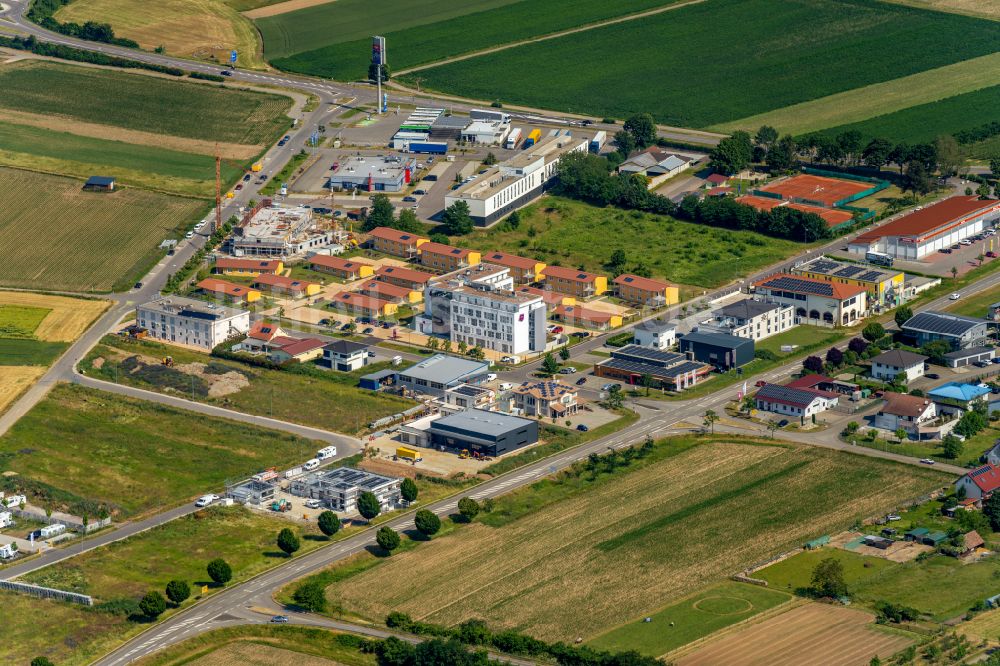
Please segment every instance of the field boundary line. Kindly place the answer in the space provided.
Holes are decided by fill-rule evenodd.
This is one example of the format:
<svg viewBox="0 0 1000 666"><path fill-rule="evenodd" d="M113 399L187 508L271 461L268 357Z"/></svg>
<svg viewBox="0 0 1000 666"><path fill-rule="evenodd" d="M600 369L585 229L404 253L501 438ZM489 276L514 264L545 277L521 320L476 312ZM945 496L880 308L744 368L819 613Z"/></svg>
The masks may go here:
<svg viewBox="0 0 1000 666"><path fill-rule="evenodd" d="M617 17L579 26L561 31L484 49L405 69L397 72L395 76L400 76L423 70L445 65L534 43L554 39L573 34L620 23L627 22L705 2L708 0L687 0L683 2L663 6L637 13Z"/></svg>

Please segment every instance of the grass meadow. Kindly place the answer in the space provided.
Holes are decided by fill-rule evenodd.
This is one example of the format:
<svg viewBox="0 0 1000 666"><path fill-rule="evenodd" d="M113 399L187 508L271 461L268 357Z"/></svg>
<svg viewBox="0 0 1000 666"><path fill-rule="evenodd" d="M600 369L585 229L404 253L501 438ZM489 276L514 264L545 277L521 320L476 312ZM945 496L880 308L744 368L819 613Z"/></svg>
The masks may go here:
<svg viewBox="0 0 1000 666"><path fill-rule="evenodd" d="M206 204L197 200L131 189L110 193L82 192L82 181L74 179L0 167L0 178L5 184L4 205L0 207L0 253L5 259L0 265L0 285L22 288L106 292L116 288L127 288L163 253L155 248L164 238L179 237L181 230L205 210ZM72 224L54 224L52 220L72 220ZM26 244L25 238L45 239ZM112 246L115 252L103 251Z"/></svg>
<svg viewBox="0 0 1000 666"><path fill-rule="evenodd" d="M194 399L243 412L266 416L332 431L356 433L376 419L396 413L413 406L414 402L390 395L357 389L357 373L322 372L320 376L305 375L286 371L251 368L241 363L214 359L205 354L148 341L136 341L108 336L81 362L80 367L89 375L142 388L191 398L190 385L195 387ZM156 367L157 360L171 354L176 364L213 363L213 373L237 372L248 378L250 383L237 391L221 397L209 397L200 378L191 383L192 376L176 370L156 374L130 371L120 366L124 360L137 354ZM99 357L105 359L100 369L95 367L93 361ZM368 367L358 373L368 374L373 368Z"/></svg>
<svg viewBox="0 0 1000 666"><path fill-rule="evenodd" d="M653 453L626 473L586 472L544 480L500 498L492 512L467 527L379 563L329 586L329 595L348 612L378 621L390 610L402 610L424 620L450 625L478 616L497 628L516 628L551 641L597 636L621 624L624 619L641 617L763 559L941 485L947 478L930 470L901 466L890 462L816 449L746 440L675 438L661 441Z"/></svg>
<svg viewBox="0 0 1000 666"><path fill-rule="evenodd" d="M1000 28L996 22L863 0L713 0L631 22L621 23L420 71L421 87L479 99L604 116L625 117L639 110L648 110L662 123L695 127L712 126L867 85L890 80L994 52ZM634 55L638 44L644 53L641 58Z"/></svg>
<svg viewBox="0 0 1000 666"><path fill-rule="evenodd" d="M290 124L285 114L292 101L283 96L185 82L151 76L37 61L22 62L0 66L0 88L5 92L0 99L0 108L40 114L60 116L75 120L168 135L221 142L264 146L273 142Z"/></svg>
<svg viewBox="0 0 1000 666"><path fill-rule="evenodd" d="M0 337L11 339L32 339L43 320L51 313L51 309L24 305L17 305L0 303Z"/></svg>
<svg viewBox="0 0 1000 666"><path fill-rule="evenodd" d="M73 385L60 384L0 439L0 464L25 479L29 495L45 506L79 507L93 501L113 508L120 519L181 502L224 485L227 479L240 479L267 467L286 465L306 458L319 448L318 442L250 425L204 416L193 420L189 412ZM16 478L7 480L16 486L22 482Z"/></svg>
<svg viewBox="0 0 1000 666"><path fill-rule="evenodd" d="M630 270L639 262L648 266L653 275L679 284L700 287L716 287L802 251L803 244L753 233L716 228L675 220L669 217L613 208L601 208L559 197L547 197L521 211L521 224L512 232L502 225L492 229L453 239L454 243L469 247L502 251L534 258L552 264L580 267L602 274L613 251L618 248L625 250Z"/></svg>
<svg viewBox="0 0 1000 666"><path fill-rule="evenodd" d="M414 26L401 25L397 28L380 33L386 37L389 60L394 71L438 61L455 56L558 32L576 27L672 4L678 0L632 0L628 2L609 3L603 0L530 0L494 2L461 3L466 10L462 15L447 16L455 11L451 7L435 22L427 21L424 15L420 15L421 24ZM336 31L333 44L329 35L320 47L312 49L300 49L298 38L302 30L315 30L308 20L321 14L315 7L260 21L265 40L265 50L270 56L269 21L283 30L274 37L279 45L286 47L285 35L294 35L289 46L297 50L275 60L274 64L282 69L343 80L365 78L370 57L370 30L359 39L345 40L343 31ZM331 21L344 8L329 5L322 14L324 20ZM413 13L408 9L393 21L412 21ZM426 1L422 4L437 5L436 0Z"/></svg>

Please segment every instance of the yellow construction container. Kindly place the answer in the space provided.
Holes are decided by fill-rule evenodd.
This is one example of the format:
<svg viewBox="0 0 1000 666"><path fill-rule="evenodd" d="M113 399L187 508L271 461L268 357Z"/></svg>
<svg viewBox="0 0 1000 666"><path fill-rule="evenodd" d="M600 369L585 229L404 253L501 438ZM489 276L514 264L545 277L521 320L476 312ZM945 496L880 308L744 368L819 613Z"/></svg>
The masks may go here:
<svg viewBox="0 0 1000 666"><path fill-rule="evenodd" d="M262 163L258 162L252 165L252 171L255 172L260 172L262 169Z"/></svg>
<svg viewBox="0 0 1000 666"><path fill-rule="evenodd" d="M418 452L414 449L407 447L398 447L396 450L396 456L401 459L415 460L419 457Z"/></svg>

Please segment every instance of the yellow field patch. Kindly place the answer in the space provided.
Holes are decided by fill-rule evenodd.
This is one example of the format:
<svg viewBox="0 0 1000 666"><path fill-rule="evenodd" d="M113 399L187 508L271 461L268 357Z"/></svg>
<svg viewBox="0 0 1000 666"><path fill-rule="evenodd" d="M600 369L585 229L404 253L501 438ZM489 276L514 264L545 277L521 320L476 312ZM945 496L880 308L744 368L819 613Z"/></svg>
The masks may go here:
<svg viewBox="0 0 1000 666"><path fill-rule="evenodd" d="M287 1L247 11L242 14L249 19L256 19L274 16L305 8L330 3L336 0L287 0Z"/></svg>
<svg viewBox="0 0 1000 666"><path fill-rule="evenodd" d="M39 366L6 366L0 365L0 414L38 379L44 374L47 368Z"/></svg>
<svg viewBox="0 0 1000 666"><path fill-rule="evenodd" d="M95 138L156 147L183 152L215 156L216 148L223 157L244 161L252 159L260 152L261 146L224 143L180 137L83 122L75 119L3 109L3 121Z"/></svg>
<svg viewBox="0 0 1000 666"><path fill-rule="evenodd" d="M888 81L873 84L708 128L722 132L731 132L738 129L755 130L763 125L773 126L781 133L795 135L868 119L918 105L1000 84L1000 52Z"/></svg>
<svg viewBox="0 0 1000 666"><path fill-rule="evenodd" d="M264 68L258 34L249 20L219 0L160 0L154 3L143 0L78 0L58 10L55 16L58 20L79 22L94 21L109 23L119 36L135 40L145 49L151 50L163 45L167 54L205 59L235 49L239 52L239 67Z"/></svg>
<svg viewBox="0 0 1000 666"><path fill-rule="evenodd" d="M0 304L29 306L50 309L51 311L36 329L35 334L39 340L55 342L73 342L110 306L110 301L82 299L54 295L9 291L0 291Z"/></svg>
<svg viewBox="0 0 1000 666"><path fill-rule="evenodd" d="M1000 20L1000 4L994 0L887 0L898 4L944 12L960 14L995 20Z"/></svg>
<svg viewBox="0 0 1000 666"><path fill-rule="evenodd" d="M316 656L267 645L254 641L239 641L230 643L201 657L187 663L191 666L337 666L338 662Z"/></svg>

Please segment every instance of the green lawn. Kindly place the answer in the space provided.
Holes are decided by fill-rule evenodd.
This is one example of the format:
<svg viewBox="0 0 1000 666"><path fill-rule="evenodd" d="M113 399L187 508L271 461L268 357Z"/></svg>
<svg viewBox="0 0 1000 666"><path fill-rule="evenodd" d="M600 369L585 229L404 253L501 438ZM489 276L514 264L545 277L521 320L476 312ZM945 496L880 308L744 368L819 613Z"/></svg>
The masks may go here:
<svg viewBox="0 0 1000 666"><path fill-rule="evenodd" d="M0 305L0 338L16 339L29 339L34 337L34 332L44 319L51 311L51 309L31 306L11 305Z"/></svg>
<svg viewBox="0 0 1000 666"><path fill-rule="evenodd" d="M603 116L625 117L638 111L651 111L658 121L673 125L701 127L727 122L882 81L886 81L994 52L1000 28L996 22L863 0L712 0L632 22L620 23L420 71L421 87L480 99ZM635 57L635 45L643 45L643 57ZM739 94L734 94L732 82L739 81Z"/></svg>
<svg viewBox="0 0 1000 666"><path fill-rule="evenodd" d="M0 107L25 112L64 117L81 121L182 137L240 144L268 145L289 127L285 113L291 105L290 98L272 94L236 90L123 72L38 61L23 61L0 67L0 88L5 92L0 99Z"/></svg>
<svg viewBox="0 0 1000 666"><path fill-rule="evenodd" d="M843 564L845 579L849 589L853 591L861 583L899 565L882 558L866 556L833 547L824 547L816 550L804 551L756 572L751 576L767 581L771 589L786 591L792 593L804 593L810 588L813 570L819 562L826 559L835 559Z"/></svg>
<svg viewBox="0 0 1000 666"><path fill-rule="evenodd" d="M756 343L756 348L770 351L780 356L791 356L814 350L826 349L844 337L846 330L807 325L801 325ZM795 350L784 352L780 349L784 345L796 345Z"/></svg>
<svg viewBox="0 0 1000 666"><path fill-rule="evenodd" d="M358 376L374 371L379 366L368 366L354 373L342 373L318 369L312 374L254 368L238 362L215 359L205 354L148 341L136 341L108 335L80 364L88 375L152 390L184 395L193 399L244 412L262 415L338 432L356 433L376 419L402 411L414 405L412 401L382 393L378 393L357 388ZM234 393L218 397L207 396L208 384L204 379L180 371L156 365L156 360L171 355L177 363L211 363L215 375L234 372L244 375L250 382ZM154 365L131 373L126 358L139 354ZM94 367L93 360L100 356L111 360L98 369Z"/></svg>
<svg viewBox="0 0 1000 666"><path fill-rule="evenodd" d="M68 348L69 343L40 341L31 339L15 339L0 337L0 365L21 366L48 366Z"/></svg>
<svg viewBox="0 0 1000 666"><path fill-rule="evenodd" d="M612 208L600 208L561 197L547 197L521 211L521 223L515 231L506 230L503 226L451 239L454 244L489 251L503 251L533 258L552 264L577 267L582 266L585 270L607 274L606 263L615 249L624 249L630 269L640 262L649 267L653 276L685 285L715 287L800 252L807 246L787 240L772 238L755 233L734 231L675 220L670 217Z"/></svg>
<svg viewBox="0 0 1000 666"><path fill-rule="evenodd" d="M21 476L3 477L4 490L24 488L35 503L97 515L97 505L109 506L122 518L177 503L208 491L220 489L227 480L241 479L266 467L287 465L307 459L321 446L318 442L240 423L203 416L195 418L189 412L69 384L60 384L0 439L0 461L5 469Z"/></svg>
<svg viewBox="0 0 1000 666"><path fill-rule="evenodd" d="M652 621L636 620L588 641L588 645L598 649L613 651L637 650L643 654L656 657L769 609L785 603L791 599L788 594L749 584L727 581L713 586L693 596L671 605L651 615Z"/></svg>
<svg viewBox="0 0 1000 666"><path fill-rule="evenodd" d="M992 447L1000 436L1000 429L991 426L962 443L961 451L956 459L948 459L943 454L942 445L939 440L922 441L904 440L901 444L892 433L879 431L880 437L874 441L860 436L854 436L848 439L859 446L892 452L916 458L929 458L942 462L960 465L977 464L981 454Z"/></svg>
<svg viewBox="0 0 1000 666"><path fill-rule="evenodd" d="M515 42L670 4L678 0L631 0L627 2L606 2L602 0L481 0L463 3L443 3L439 0L421 0L376 22L370 19L366 26L379 25L380 34L385 36L390 63L395 71L502 44ZM274 62L279 68L338 79L365 78L370 57L370 29L357 36L341 29L344 14L353 14L357 5L338 0L337 5L321 12L311 8L259 21L267 55L285 55ZM383 2L367 12L397 10L397 2ZM318 28L336 21L338 30L320 33ZM303 34L317 39L303 42L298 37ZM413 11L414 5L424 5L418 13Z"/></svg>
<svg viewBox="0 0 1000 666"><path fill-rule="evenodd" d="M989 306L1000 301L1000 288L994 288L979 293L968 296L964 296L959 300L948 305L945 310L961 315L978 318L985 317L989 315Z"/></svg>
<svg viewBox="0 0 1000 666"><path fill-rule="evenodd" d="M1000 86L994 86L911 107L863 121L829 128L820 133L830 135L853 130L861 132L866 139L873 137L883 137L895 142L919 143L932 141L937 136L973 129L1000 120ZM981 159L987 159L994 154L981 149L978 144L973 144L970 157ZM993 142L987 142L981 148L993 148Z"/></svg>

